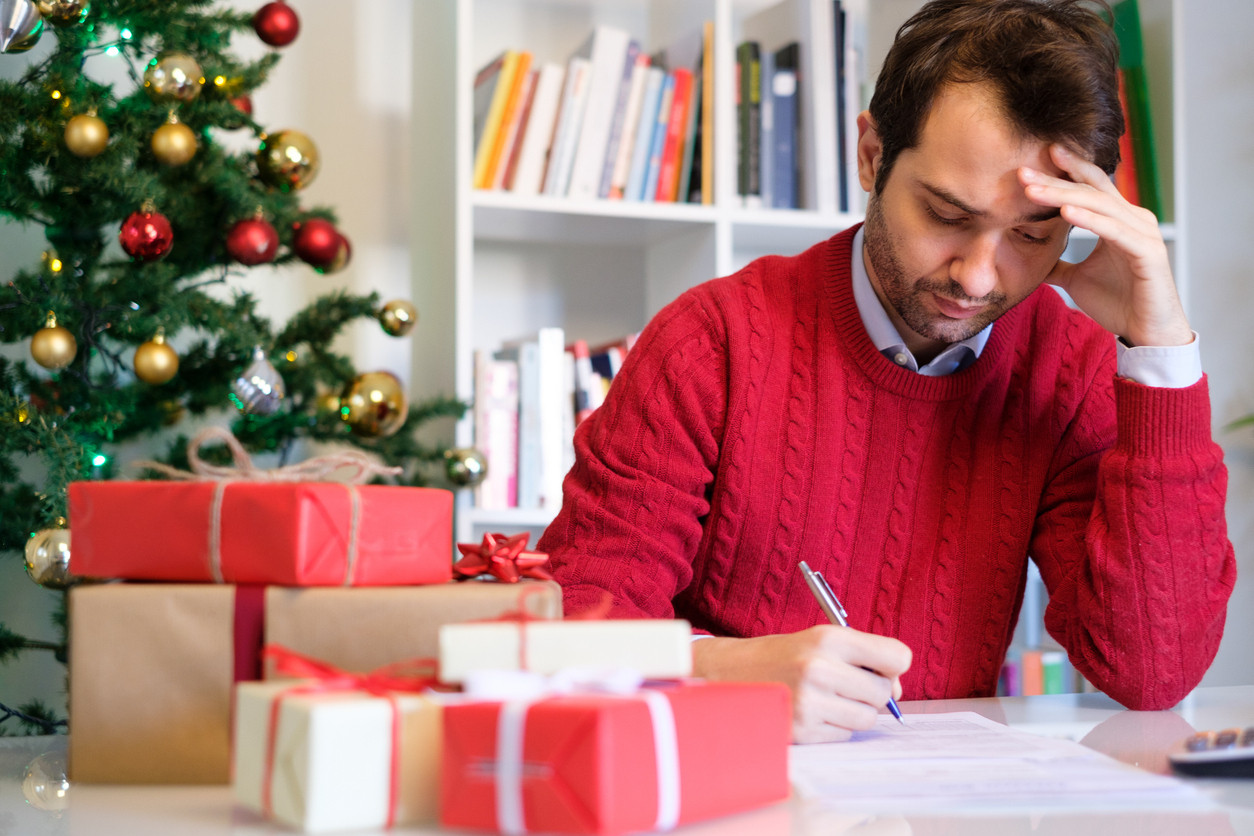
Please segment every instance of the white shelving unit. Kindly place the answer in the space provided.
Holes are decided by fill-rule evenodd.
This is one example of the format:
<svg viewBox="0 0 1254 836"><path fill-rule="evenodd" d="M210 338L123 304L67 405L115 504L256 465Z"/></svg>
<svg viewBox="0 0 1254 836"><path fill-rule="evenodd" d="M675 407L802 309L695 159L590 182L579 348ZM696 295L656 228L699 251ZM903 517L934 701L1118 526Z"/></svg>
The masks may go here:
<svg viewBox="0 0 1254 836"><path fill-rule="evenodd" d="M743 19L777 0L428 0L415 20L412 180L415 198L411 235L415 301L423 317L414 339L414 397L452 391L468 402L473 396L473 354L554 324L594 344L640 330L655 313L689 287L731 273L763 254L795 254L862 219L856 215L740 208L736 198L735 48ZM598 23L625 28L651 53L698 29L706 19L715 22L715 204L710 206L577 200L472 189L472 90L475 71L506 48L531 50L537 62L565 62ZM1167 94L1154 101L1162 172L1169 208L1182 189L1181 119L1180 55L1171 53L1171 27L1183 0L1141 0L1153 85L1166 84ZM470 491L457 497L457 539L475 540L488 530L543 530L555 509L490 511L473 507ZM870 67L877 70L895 32L923 0L870 0ZM1179 214L1164 229L1178 262L1185 243ZM458 445L473 443L472 422L464 419L455 430ZM1078 256L1092 246L1093 237L1076 234L1072 248ZM1187 298L1187 278L1177 275Z"/></svg>

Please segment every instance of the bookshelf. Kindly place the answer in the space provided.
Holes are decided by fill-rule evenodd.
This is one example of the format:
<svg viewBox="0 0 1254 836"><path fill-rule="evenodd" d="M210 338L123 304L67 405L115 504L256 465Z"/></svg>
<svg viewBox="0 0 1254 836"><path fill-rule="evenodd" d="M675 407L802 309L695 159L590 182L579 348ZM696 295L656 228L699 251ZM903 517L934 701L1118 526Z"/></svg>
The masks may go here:
<svg viewBox="0 0 1254 836"><path fill-rule="evenodd" d="M640 330L655 313L689 287L740 268L762 254L795 254L860 220L861 215L741 208L736 193L735 51L745 18L775 3L770 0L433 0L415 17L411 181L415 196L411 223L414 299L423 317L413 343L414 395L453 391L468 402L473 397L473 355L554 324L594 345ZM715 22L714 205L640 203L533 196L473 189L473 80L478 69L505 49L528 49L541 61L565 62L597 24L624 28L651 53L708 20ZM1188 302L1184 205L1174 199L1184 188L1182 56L1173 47L1173 33L1182 19L1182 0L1140 0L1167 218L1164 228L1183 298ZM458 495L456 533L459 541L477 540L488 530L541 532L555 511L475 509L470 491ZM868 67L876 71L898 27L922 4L922 0L868 0ZM1092 236L1076 232L1068 257L1083 257L1095 242ZM458 445L473 444L472 421L458 422L454 432Z"/></svg>

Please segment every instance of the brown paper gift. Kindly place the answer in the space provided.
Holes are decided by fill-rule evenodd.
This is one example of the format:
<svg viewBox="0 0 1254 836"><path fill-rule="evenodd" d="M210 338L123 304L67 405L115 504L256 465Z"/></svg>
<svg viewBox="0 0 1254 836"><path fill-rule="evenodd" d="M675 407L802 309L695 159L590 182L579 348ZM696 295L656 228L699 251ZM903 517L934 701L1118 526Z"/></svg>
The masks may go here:
<svg viewBox="0 0 1254 836"><path fill-rule="evenodd" d="M561 591L554 583L526 581L520 584L468 583L405 587L292 589L183 584L111 584L77 587L70 593L70 707L72 727L69 756L70 779L86 783L159 784L228 784L231 696L233 683L253 678L263 637L259 630L250 635L246 618L237 618L237 600L264 600L264 639L352 671L366 671L404 659L438 656L438 628L445 623L494 618L518 608L520 592L532 585L545 591L527 596L528 611L539 618L561 617Z"/></svg>

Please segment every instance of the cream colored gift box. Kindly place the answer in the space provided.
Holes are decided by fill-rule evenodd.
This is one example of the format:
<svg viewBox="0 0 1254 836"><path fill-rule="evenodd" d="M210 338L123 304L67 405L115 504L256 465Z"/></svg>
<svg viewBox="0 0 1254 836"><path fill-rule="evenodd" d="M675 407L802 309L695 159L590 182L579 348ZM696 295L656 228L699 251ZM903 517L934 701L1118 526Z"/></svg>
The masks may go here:
<svg viewBox="0 0 1254 836"><path fill-rule="evenodd" d="M440 680L447 683L462 683L469 672L477 670L527 670L546 675L570 668L629 668L650 679L684 678L692 673L691 626L684 620L636 620L500 621L442 625L439 631Z"/></svg>
<svg viewBox="0 0 1254 836"><path fill-rule="evenodd" d="M387 824L390 801L394 715L390 699L357 691L281 694L305 683L291 681L243 683L237 687L234 744L234 796L240 804L265 815L263 794L266 770L271 770L270 815L277 822L311 833L380 828ZM400 711L400 749L397 760L395 825L433 822L437 818L441 756L441 705L417 694L393 694ZM276 695L281 697L273 763L267 763L271 708Z"/></svg>

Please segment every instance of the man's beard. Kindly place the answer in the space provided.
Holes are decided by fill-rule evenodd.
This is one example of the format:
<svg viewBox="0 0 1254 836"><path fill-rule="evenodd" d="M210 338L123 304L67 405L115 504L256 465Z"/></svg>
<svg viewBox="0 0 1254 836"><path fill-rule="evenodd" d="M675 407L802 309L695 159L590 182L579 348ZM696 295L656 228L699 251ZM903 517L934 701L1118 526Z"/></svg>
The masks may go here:
<svg viewBox="0 0 1254 836"><path fill-rule="evenodd" d="M898 242L888 230L878 198L873 194L868 202L865 224L864 246L883 295L909 327L917 334L928 339L949 343L960 342L977 334L1009 309L1006 294L995 292L979 299L968 296L960 284L952 279L942 280L923 278L911 281L897 256ZM930 293L963 304L979 304L985 306L983 311L970 319L954 320L929 310L924 303L925 296Z"/></svg>

